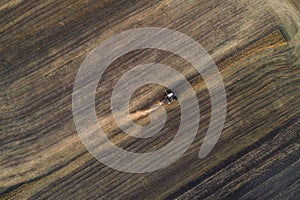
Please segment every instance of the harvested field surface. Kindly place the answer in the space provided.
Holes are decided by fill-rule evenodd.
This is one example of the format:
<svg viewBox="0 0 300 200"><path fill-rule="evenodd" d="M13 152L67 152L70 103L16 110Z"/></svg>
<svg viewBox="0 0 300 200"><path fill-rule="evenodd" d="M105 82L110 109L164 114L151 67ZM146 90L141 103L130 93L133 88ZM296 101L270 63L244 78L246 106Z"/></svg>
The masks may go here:
<svg viewBox="0 0 300 200"><path fill-rule="evenodd" d="M67 0L34 0L30 1L16 0L0 0L0 191L0 199L300 199L300 17L300 0L189 0L185 1L173 0L156 0L152 1L140 0ZM181 117L180 106L177 101L169 105L164 105L168 115L165 127L154 136L146 139L132 137L123 132L116 124L111 113L111 99L113 87L124 73L140 64L159 63L167 65L177 70L189 81L197 96L200 110L200 123L197 134L192 144L180 158L167 167L151 172L138 174L121 172L108 167L96 159L85 147L77 134L72 112L72 95L75 78L80 66L91 51L105 40L116 34L126 30L143 27L164 27L184 33L202 45L211 56L216 64L224 82L227 99L226 119L221 136L211 152L206 157L199 159L198 154L209 126L211 115L211 100L206 83L189 62L180 57L169 52L156 49L143 49L130 52L120 57L111 64L99 82L95 98L95 108L99 122L108 138L119 147L134 152L150 152L161 148L168 144L176 135ZM153 107L164 96L163 87L155 84L150 84L138 89L132 96L130 107L131 119L142 126L149 123L149 112L159 115ZM92 126L86 131L94 131ZM180 86L180 80L175 83Z"/></svg>

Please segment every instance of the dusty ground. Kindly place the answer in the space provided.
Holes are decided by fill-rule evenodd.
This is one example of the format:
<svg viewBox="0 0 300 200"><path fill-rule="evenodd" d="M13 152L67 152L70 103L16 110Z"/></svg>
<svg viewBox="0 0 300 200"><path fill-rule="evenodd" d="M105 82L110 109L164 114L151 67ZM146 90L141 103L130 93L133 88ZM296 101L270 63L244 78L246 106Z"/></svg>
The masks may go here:
<svg viewBox="0 0 300 200"><path fill-rule="evenodd" d="M2 199L84 199L89 198L118 199L141 198L152 199L176 198L181 199L198 198L218 199L222 198L263 199L297 199L300 175L299 159L300 105L300 67L299 63L300 35L300 2L295 0L286 1L280 0L262 1L258 0L184 1L171 0L151 1L129 1L125 0L81 1L74 0L66 1L9 1L1 0L0 5L0 84L1 88L0 145L1 152L0 171L0 191ZM112 87L123 73L141 63L157 62L171 66L187 77L197 94L201 113L200 124L197 136L188 151L177 161L168 167L151 173L139 174L131 174L116 171L105 166L95 159L82 144L76 132L72 114L72 90L77 71L89 52L104 40L117 33L133 28L146 26L165 27L185 33L201 44L213 58L223 78L227 96L227 117L221 137L211 153L203 159L198 159L198 153L209 124L211 111L209 95L204 81L186 61L170 53L151 49L135 51L125 55L112 63L98 88L96 98L96 109L100 123L102 123L109 138L120 147L133 151L144 152L160 148L168 143L176 133L180 116L179 105L175 103L167 107L168 119L166 126L160 133L149 139L136 139L121 132L112 119L110 111L110 99ZM162 87L155 85L149 85L135 92L132 98L133 119L142 124L146 124L148 119L145 115L150 107L163 97Z"/></svg>

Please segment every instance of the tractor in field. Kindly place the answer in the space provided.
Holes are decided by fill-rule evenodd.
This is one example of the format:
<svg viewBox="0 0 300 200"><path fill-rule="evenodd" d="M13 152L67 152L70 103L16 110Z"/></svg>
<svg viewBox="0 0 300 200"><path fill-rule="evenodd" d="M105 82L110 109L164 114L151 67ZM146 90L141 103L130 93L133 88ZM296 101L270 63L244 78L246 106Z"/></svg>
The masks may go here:
<svg viewBox="0 0 300 200"><path fill-rule="evenodd" d="M166 89L164 89L165 95L162 101L160 102L163 104L167 104L165 103L170 104L175 100L177 100L177 98L176 94L172 91L168 89L164 88Z"/></svg>

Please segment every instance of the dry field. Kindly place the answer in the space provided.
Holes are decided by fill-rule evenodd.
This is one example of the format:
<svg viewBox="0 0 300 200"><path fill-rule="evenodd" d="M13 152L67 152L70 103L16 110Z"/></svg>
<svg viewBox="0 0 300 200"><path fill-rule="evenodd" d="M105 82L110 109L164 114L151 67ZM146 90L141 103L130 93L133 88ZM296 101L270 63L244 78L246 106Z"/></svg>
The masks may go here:
<svg viewBox="0 0 300 200"><path fill-rule="evenodd" d="M0 159L0 199L189 199L299 199L300 180L300 0L188 0L184 1L174 0L115 0L42 0L25 1L21 0L0 0L0 7ZM150 173L134 174L117 171L106 166L94 158L83 145L76 131L72 113L72 94L75 78L80 66L90 51L106 39L125 30L149 26L154 27L166 27L186 34L201 44L213 58L223 79L227 97L227 111L225 124L222 134L213 150L205 158L199 159L198 153L209 125L211 114L210 97L204 80L187 61L169 52L151 49L133 51L115 60L109 67L97 89L96 99L96 109L99 120L110 140L120 147L135 152L147 152L159 149L171 141L177 131L180 120L180 110L177 102L167 106L168 119L164 129L153 137L146 139L139 139L126 135L116 125L111 115L110 102L113 86L124 73L139 64L148 63L161 63L173 67L188 79L197 95L201 114L199 130L195 139L190 147L178 160L167 167ZM150 84L136 91L132 97L132 118L139 124L148 124L147 110L163 97L162 86Z"/></svg>

